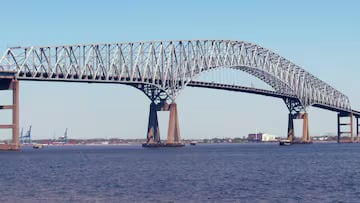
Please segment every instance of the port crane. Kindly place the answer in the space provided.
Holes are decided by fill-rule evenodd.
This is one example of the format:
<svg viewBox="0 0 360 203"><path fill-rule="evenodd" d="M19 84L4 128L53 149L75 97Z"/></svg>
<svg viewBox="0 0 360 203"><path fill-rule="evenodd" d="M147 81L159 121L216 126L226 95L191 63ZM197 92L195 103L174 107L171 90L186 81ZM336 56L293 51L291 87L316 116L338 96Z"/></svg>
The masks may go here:
<svg viewBox="0 0 360 203"><path fill-rule="evenodd" d="M60 141L63 141L64 144L67 144L68 140L68 135L67 134L68 128L66 128L66 129L63 136L59 137Z"/></svg>
<svg viewBox="0 0 360 203"><path fill-rule="evenodd" d="M32 127L31 124L28 130L24 136L23 133L23 127L21 131L20 140L21 144L30 144L31 142L31 129Z"/></svg>
<svg viewBox="0 0 360 203"><path fill-rule="evenodd" d="M68 128L66 128L64 135L64 144L67 144L68 139L67 134L67 132Z"/></svg>
<svg viewBox="0 0 360 203"><path fill-rule="evenodd" d="M20 138L20 143L23 144L23 128L21 129Z"/></svg>

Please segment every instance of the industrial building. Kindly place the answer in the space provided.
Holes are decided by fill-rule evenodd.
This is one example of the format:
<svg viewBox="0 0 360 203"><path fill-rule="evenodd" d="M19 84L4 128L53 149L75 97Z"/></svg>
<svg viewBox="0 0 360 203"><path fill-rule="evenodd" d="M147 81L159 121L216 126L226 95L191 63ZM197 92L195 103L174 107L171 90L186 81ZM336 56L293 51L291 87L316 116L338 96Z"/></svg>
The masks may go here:
<svg viewBox="0 0 360 203"><path fill-rule="evenodd" d="M269 134L265 133L250 133L252 134L248 134L248 142L272 142L277 141L276 136L274 135Z"/></svg>

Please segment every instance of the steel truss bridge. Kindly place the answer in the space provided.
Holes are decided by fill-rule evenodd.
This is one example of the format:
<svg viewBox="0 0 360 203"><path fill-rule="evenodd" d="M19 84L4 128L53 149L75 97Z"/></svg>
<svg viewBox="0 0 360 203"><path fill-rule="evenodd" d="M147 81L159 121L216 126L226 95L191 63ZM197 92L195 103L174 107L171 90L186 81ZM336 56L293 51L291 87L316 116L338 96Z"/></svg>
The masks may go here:
<svg viewBox="0 0 360 203"><path fill-rule="evenodd" d="M158 126L157 111L165 110L170 112L167 144L171 145L181 142L179 125L177 113L176 98L187 86L253 93L283 99L289 111L288 120L288 140L295 140L293 119L303 119L303 129L302 142L310 142L307 108L312 106L338 112L338 142L341 134L350 134L350 142L354 142L353 129L353 118L356 118L356 135L359 140L359 122L360 112L352 109L348 97L331 86L295 64L268 49L262 47L255 44L242 41L220 40L181 40L177 41L158 41L76 45L29 47L16 47L8 48L0 59L0 90L13 90L13 105L2 105L0 109L13 109L13 124L0 125L0 128L13 128L13 141L7 145L2 145L1 149L19 149L19 126L18 117L19 111L18 92L19 80L76 82L97 83L113 83L129 85L141 90L151 100L147 138L148 144L160 143L160 135ZM269 85L273 90L268 90L231 84L227 81L219 82L202 81L199 76L204 73L219 69L245 72L259 79ZM342 123L341 117L350 117L350 122Z"/></svg>

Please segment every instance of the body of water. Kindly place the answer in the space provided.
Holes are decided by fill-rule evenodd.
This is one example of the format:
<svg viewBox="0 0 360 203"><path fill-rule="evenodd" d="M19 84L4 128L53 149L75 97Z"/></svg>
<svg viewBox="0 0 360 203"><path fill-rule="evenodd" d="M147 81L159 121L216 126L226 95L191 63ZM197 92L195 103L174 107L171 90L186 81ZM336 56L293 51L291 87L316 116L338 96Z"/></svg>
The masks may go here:
<svg viewBox="0 0 360 203"><path fill-rule="evenodd" d="M360 202L360 144L321 144L282 146L274 144L199 144L195 146L187 146L183 148L160 148L156 149L144 148L138 145L120 146L79 146L47 147L37 150L30 148L24 148L19 152L0 152L0 202Z"/></svg>

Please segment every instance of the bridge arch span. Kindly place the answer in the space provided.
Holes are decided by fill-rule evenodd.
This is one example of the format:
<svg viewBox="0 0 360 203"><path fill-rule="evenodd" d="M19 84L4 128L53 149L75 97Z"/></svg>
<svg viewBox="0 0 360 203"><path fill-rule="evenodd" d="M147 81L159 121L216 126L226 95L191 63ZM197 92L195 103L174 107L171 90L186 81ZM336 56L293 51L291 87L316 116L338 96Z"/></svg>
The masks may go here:
<svg viewBox="0 0 360 203"><path fill-rule="evenodd" d="M276 93L285 95L293 97L297 97L297 95L295 94L293 89L287 84L270 74L262 70L253 68L252 67L242 66L233 66L231 67L216 67L211 69L210 71L217 70L220 68L236 70L236 71L243 72L256 78L262 81L272 88ZM198 74L198 75L205 74L209 71L205 71ZM232 81L234 84L240 82L240 80L238 81ZM196 79L197 82L201 81L200 79ZM303 106L300 101L299 99L300 104ZM225 82L221 82L219 83L223 83Z"/></svg>
<svg viewBox="0 0 360 203"><path fill-rule="evenodd" d="M123 43L50 46L11 47L7 49L0 59L0 82L4 83L1 89L12 89L15 104L1 107L13 109L13 125L0 125L0 128L13 128L13 141L18 135L18 118L17 114L18 102L18 80L57 81L99 83L114 83L130 85L143 91L151 100L148 130L148 142L160 142L157 119L157 111L161 110L170 111L168 138L172 143L180 141L179 125L177 118L177 106L174 102L179 94L186 86L209 87L214 84L202 83L196 80L200 74L212 70L223 68L229 68L248 73L263 81L276 91L242 89L242 91L283 98L289 110L288 138L293 138L293 119L303 119L304 123L303 132L303 140L306 142L310 141L306 109L309 105L339 112L338 117L338 141L341 133L340 124L340 118L345 116L352 117L354 113L358 120L360 113L351 109L348 97L342 93L297 65L268 49L249 42L230 40L177 40L169 41L127 42ZM240 87L233 87L229 84L217 84L217 89L240 90Z"/></svg>
<svg viewBox="0 0 360 203"><path fill-rule="evenodd" d="M31 47L15 47L7 49L5 53L0 59L0 71L16 71L18 79L39 80L79 80L92 82L97 81L127 83L150 83L167 93L171 100L175 100L177 96L185 86L195 79L198 74L205 71L222 67L230 67L244 71L262 80L271 86L278 92L284 92L296 95L304 108L316 104L326 105L346 111L351 109L348 97L300 67L270 50L249 42L228 40L179 40L175 41L159 41L98 44Z"/></svg>

